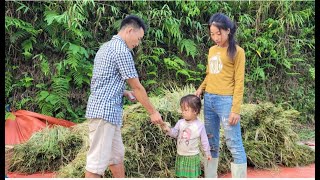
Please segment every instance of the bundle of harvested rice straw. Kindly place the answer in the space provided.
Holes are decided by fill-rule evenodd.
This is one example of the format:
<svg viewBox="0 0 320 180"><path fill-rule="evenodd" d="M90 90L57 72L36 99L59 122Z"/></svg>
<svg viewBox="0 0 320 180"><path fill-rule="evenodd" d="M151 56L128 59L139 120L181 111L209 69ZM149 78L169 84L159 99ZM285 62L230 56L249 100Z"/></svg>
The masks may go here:
<svg viewBox="0 0 320 180"><path fill-rule="evenodd" d="M244 146L248 157L248 165L264 169L275 168L279 165L288 166L306 165L314 162L315 158L314 151L305 146L297 144L298 138L297 134L292 129L292 124L300 114L294 110L285 110L270 103L263 103L261 104L246 104L242 105L241 118L241 127ZM86 153L88 149L88 126L86 121L70 129L62 127L49 128L34 134L29 141L14 148L14 154L10 170L20 172L29 173L33 173L37 171L57 171L57 177L66 178L79 178L84 177L86 158ZM175 140L165 135L162 131L159 126L151 124L149 117L142 105L138 103L127 107L126 106L123 117L124 125L122 129L122 135L125 148L125 159L126 177L136 177L155 178L162 177L169 178L174 177L174 168L176 153L176 144ZM195 92L194 86L187 86L181 89L177 88L166 91L164 97L152 97L151 101L160 112L164 120L173 125L180 119L179 106L180 97ZM231 154L228 149L224 140L223 130L220 130L220 154L218 170L219 174L230 171ZM106 170L105 177L111 177L109 170ZM199 118L203 119L202 112Z"/></svg>

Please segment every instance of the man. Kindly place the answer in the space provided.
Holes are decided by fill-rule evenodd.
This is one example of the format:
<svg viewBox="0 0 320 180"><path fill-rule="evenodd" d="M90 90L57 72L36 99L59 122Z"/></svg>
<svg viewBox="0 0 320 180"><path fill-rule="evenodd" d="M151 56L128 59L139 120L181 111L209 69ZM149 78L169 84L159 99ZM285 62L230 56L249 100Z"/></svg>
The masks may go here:
<svg viewBox="0 0 320 180"><path fill-rule="evenodd" d="M133 48L138 46L142 39L146 30L146 26L142 19L134 15L129 15L121 23L120 29L117 35L113 36L111 40L102 45L96 54L94 61L93 74L91 82L91 93L88 102L86 112L86 117L89 121L89 132L90 148L87 154L86 169L85 178L97 178L102 177L108 165L114 178L121 178L125 177L124 162L124 146L122 140L120 129L122 123L123 101L123 96L127 97L131 100L137 99L146 109L150 116L152 123L157 124L163 123L162 117L150 102L144 87L140 83L131 52ZM133 91L125 91L125 85L126 81Z"/></svg>

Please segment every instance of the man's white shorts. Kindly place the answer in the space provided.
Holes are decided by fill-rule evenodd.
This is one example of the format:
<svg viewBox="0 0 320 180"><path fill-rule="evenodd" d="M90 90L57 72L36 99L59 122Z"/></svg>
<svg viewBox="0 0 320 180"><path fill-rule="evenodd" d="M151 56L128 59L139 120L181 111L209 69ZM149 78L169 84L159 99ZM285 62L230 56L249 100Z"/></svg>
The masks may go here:
<svg viewBox="0 0 320 180"><path fill-rule="evenodd" d="M104 175L106 168L110 165L118 164L123 163L124 157L124 147L121 135L120 126L114 125L102 119L89 119L89 139L90 147L87 156L86 165L85 169L90 172L95 174Z"/></svg>

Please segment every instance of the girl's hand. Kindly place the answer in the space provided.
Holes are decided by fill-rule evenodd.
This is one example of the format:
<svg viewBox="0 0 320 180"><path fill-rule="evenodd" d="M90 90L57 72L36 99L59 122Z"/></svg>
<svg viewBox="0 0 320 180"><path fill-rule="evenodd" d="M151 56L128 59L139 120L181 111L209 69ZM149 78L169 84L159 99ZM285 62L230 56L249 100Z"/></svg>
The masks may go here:
<svg viewBox="0 0 320 180"><path fill-rule="evenodd" d="M162 122L164 123L160 124L161 129L165 131L165 132L169 132L170 130L170 128L168 124L170 123L166 122Z"/></svg>
<svg viewBox="0 0 320 180"><path fill-rule="evenodd" d="M208 155L207 158L207 160L211 160L212 159L211 155Z"/></svg>
<svg viewBox="0 0 320 180"><path fill-rule="evenodd" d="M136 102L136 99L134 95L134 92L132 91L125 90L124 92L124 96L128 98L131 102Z"/></svg>
<svg viewBox="0 0 320 180"><path fill-rule="evenodd" d="M237 124L240 119L240 115L236 113L231 112L229 116L229 123L230 125L234 125Z"/></svg>
<svg viewBox="0 0 320 180"><path fill-rule="evenodd" d="M200 98L201 98L201 96L203 92L203 90L201 89L197 89L195 93L193 94L195 95Z"/></svg>

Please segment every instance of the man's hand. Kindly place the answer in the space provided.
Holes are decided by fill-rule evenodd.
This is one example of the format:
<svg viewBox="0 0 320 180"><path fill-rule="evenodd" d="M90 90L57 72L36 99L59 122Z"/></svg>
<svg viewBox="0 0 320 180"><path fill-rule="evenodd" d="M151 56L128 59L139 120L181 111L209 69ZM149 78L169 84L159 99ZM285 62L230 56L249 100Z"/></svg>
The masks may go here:
<svg viewBox="0 0 320 180"><path fill-rule="evenodd" d="M236 113L231 112L229 116L229 123L230 125L234 125L237 124L240 119L240 115Z"/></svg>
<svg viewBox="0 0 320 180"><path fill-rule="evenodd" d="M163 122L162 118L159 112L157 111L155 112L150 115L151 121L153 124L162 124Z"/></svg>
<svg viewBox="0 0 320 180"><path fill-rule="evenodd" d="M131 102L136 102L136 99L133 91L124 90L126 91L124 91L124 96L128 98Z"/></svg>

